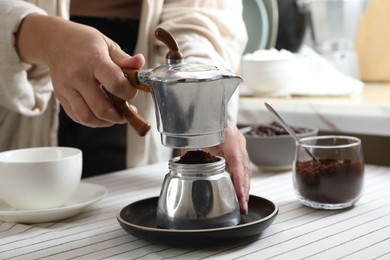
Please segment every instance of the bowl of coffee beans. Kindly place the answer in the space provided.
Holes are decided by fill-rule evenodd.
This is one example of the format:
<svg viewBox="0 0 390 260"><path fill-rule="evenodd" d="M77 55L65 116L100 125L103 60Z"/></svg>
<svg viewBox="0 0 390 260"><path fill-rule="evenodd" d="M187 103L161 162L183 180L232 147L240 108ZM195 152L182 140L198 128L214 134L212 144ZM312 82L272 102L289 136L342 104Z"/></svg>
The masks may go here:
<svg viewBox="0 0 390 260"><path fill-rule="evenodd" d="M247 142L246 146L251 162L260 168L264 170L276 171L291 170L294 158L296 146L296 142L278 122L272 122L267 124L260 124L248 126L241 128L241 130L245 137ZM300 138L312 136L316 136L318 133L318 128L306 125L295 125L291 127L297 134Z"/></svg>

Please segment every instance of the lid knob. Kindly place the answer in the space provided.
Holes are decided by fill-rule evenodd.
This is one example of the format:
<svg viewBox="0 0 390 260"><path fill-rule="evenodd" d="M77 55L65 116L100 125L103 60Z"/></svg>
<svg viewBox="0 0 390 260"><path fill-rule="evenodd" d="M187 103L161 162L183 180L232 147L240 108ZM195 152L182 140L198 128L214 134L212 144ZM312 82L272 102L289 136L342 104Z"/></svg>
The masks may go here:
<svg viewBox="0 0 390 260"><path fill-rule="evenodd" d="M157 28L155 31L155 37L166 45L169 49L169 50L166 55L166 58L169 64L176 63L180 63L184 58L184 56L180 51L178 44L171 34L169 32L162 28Z"/></svg>

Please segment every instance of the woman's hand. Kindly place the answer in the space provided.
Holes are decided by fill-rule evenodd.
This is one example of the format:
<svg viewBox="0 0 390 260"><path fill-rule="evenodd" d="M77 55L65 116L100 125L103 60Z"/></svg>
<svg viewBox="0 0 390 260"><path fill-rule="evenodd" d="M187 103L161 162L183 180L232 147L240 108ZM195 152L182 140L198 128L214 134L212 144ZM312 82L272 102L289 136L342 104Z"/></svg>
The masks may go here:
<svg viewBox="0 0 390 260"><path fill-rule="evenodd" d="M246 148L246 139L234 124L229 121L227 127L224 132L225 136L224 143L214 147L205 149L204 150L214 155L218 155L224 157L226 161L226 169L232 177L233 182L239 202L240 210L242 214L248 214L248 202L249 198L250 182L252 175L250 164L250 160Z"/></svg>
<svg viewBox="0 0 390 260"><path fill-rule="evenodd" d="M68 115L75 121L90 127L99 127L124 122L123 118L115 109L102 89L102 85L111 93L124 100L130 100L136 96L137 90L130 85L120 68L125 68L138 70L142 68L145 62L142 55L131 56L122 51L118 45L95 29L87 26L71 22L57 17L31 14L25 18L16 34L16 46L21 59L25 62L35 64L47 64L49 67L55 95L62 105Z"/></svg>

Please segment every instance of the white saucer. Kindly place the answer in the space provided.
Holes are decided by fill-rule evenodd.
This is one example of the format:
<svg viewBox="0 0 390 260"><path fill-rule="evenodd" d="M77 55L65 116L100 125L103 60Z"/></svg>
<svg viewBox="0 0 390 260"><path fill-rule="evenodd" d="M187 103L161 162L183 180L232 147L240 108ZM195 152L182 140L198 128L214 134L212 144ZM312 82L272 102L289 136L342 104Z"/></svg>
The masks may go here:
<svg viewBox="0 0 390 260"><path fill-rule="evenodd" d="M51 222L67 218L75 215L81 212L88 206L98 201L107 195L107 189L104 187L96 184L88 183L80 183L80 184L70 199L62 207L38 210L17 210L9 206L4 202L0 200L0 221L5 222L32 223Z"/></svg>

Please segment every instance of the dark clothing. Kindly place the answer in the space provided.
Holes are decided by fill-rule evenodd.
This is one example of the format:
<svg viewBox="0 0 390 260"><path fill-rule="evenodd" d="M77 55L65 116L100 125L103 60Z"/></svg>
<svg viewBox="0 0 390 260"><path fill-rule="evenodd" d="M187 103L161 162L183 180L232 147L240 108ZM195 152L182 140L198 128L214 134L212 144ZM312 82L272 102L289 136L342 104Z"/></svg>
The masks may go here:
<svg viewBox="0 0 390 260"><path fill-rule="evenodd" d="M77 147L83 151L83 169L82 178L92 176L114 171L122 170L126 168L126 153L127 125L125 124L102 128L90 128L77 123L67 116L61 106L59 124L58 144L61 146ZM81 17L70 16L72 21L88 25L97 29L114 41L126 52L131 55L134 51L138 33L139 21L126 19L116 19Z"/></svg>

